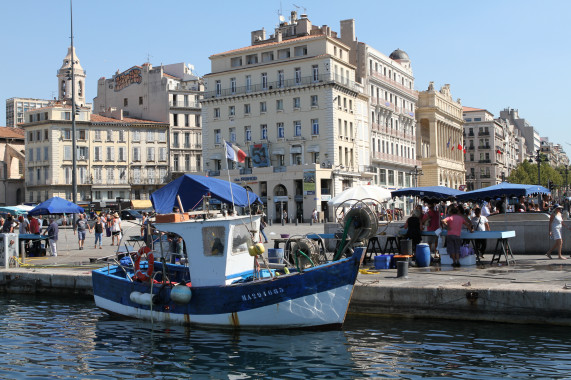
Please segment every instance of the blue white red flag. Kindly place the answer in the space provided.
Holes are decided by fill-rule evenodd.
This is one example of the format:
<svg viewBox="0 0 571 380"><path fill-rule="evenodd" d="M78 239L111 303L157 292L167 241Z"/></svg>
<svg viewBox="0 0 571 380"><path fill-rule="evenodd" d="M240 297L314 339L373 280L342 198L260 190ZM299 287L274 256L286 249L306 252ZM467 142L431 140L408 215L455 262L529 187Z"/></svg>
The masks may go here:
<svg viewBox="0 0 571 380"><path fill-rule="evenodd" d="M235 162L238 162L242 163L244 162L246 157L247 157L247 154L235 145L231 143L229 143L225 141L225 146L226 158L231 160Z"/></svg>

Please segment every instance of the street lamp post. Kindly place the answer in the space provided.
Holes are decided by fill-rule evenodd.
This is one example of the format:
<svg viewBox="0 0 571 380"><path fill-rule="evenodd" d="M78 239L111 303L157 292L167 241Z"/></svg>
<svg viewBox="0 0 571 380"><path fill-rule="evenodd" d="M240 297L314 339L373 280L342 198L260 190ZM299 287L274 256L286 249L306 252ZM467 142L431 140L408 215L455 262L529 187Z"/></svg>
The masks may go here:
<svg viewBox="0 0 571 380"><path fill-rule="evenodd" d="M541 156L539 148L536 152L535 158L534 156L530 157L529 162L532 163L533 163L534 158L538 165L538 185L541 186L541 162L544 161Z"/></svg>
<svg viewBox="0 0 571 380"><path fill-rule="evenodd" d="M414 187L418 187L418 176L423 175L422 169L419 169L417 165L415 165L413 170L411 170L410 174L413 176L414 180Z"/></svg>

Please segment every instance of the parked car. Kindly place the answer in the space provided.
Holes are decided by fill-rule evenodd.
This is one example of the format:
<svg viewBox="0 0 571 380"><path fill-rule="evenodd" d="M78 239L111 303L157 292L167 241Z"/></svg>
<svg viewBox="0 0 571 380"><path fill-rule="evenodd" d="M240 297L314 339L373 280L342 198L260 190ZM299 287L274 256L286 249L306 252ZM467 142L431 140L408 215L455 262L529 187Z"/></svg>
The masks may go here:
<svg viewBox="0 0 571 380"><path fill-rule="evenodd" d="M135 210L131 210L130 209L126 210L122 210L121 213L121 219L124 220L133 220L142 221L143 216L142 215L142 214Z"/></svg>

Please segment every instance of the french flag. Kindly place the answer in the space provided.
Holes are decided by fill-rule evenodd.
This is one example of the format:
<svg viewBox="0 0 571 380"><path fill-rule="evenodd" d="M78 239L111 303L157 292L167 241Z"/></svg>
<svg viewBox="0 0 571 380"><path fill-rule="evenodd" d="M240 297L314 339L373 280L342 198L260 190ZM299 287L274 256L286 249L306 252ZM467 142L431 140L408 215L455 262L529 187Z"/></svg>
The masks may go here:
<svg viewBox="0 0 571 380"><path fill-rule="evenodd" d="M242 163L244 162L246 157L247 157L246 153L239 148L235 145L231 143L229 143L225 141L225 144L226 158L231 160L235 162L239 162Z"/></svg>

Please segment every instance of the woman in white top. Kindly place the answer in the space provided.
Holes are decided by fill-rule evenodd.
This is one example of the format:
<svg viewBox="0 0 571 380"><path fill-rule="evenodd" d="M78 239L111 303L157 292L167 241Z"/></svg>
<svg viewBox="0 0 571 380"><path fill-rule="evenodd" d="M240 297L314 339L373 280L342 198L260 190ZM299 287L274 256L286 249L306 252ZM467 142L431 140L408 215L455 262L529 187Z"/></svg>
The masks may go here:
<svg viewBox="0 0 571 380"><path fill-rule="evenodd" d="M490 231L489 222L487 218L481 214L481 209L476 207L474 210L474 216L471 220L472 225L474 231ZM486 249L487 245L487 239L476 239L475 242L476 254L482 258L484 257L484 253Z"/></svg>
<svg viewBox="0 0 571 380"><path fill-rule="evenodd" d="M561 230L563 225L564 226L561 211L564 208L558 204L555 204L550 218L549 225L549 234L551 239L556 241L546 254L546 256L551 260L551 252L557 250L559 259L565 259L567 258L562 256L562 235ZM567 226L564 227L569 228Z"/></svg>

